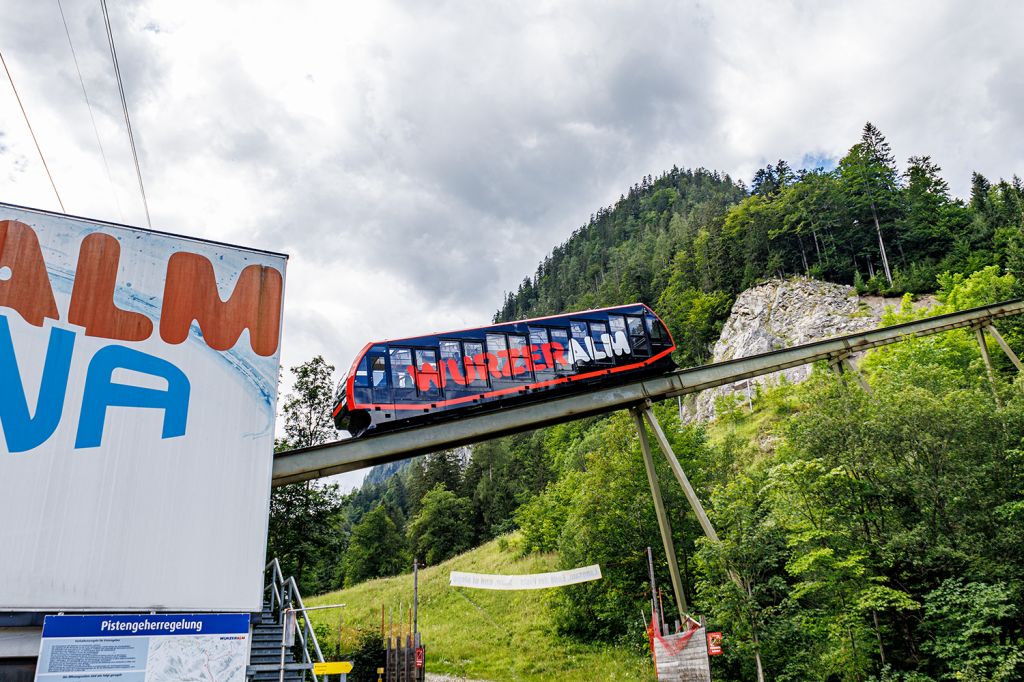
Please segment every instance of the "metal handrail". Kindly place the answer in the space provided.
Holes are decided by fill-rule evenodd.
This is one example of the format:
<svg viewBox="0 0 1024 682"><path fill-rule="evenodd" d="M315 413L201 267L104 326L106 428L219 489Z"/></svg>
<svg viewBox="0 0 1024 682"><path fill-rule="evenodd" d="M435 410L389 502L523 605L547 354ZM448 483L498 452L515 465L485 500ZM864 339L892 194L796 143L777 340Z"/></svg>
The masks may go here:
<svg viewBox="0 0 1024 682"><path fill-rule="evenodd" d="M318 662L323 662L324 660L322 652L314 631L313 632L311 622L306 613L306 609L303 602L295 581L293 576L288 579L295 598L295 602L298 606L298 610L303 614L303 618L305 630L309 633L312 644L316 653Z"/></svg>
<svg viewBox="0 0 1024 682"><path fill-rule="evenodd" d="M296 634L302 654L302 663L308 665L314 682L319 682L318 676L312 670L313 663L324 662L323 654L310 620L306 614L303 601L294 577L284 578L278 558L274 558L266 565L264 573L270 573L264 592L270 592L271 611L276 614L278 622L287 627L286 611L292 610L302 615L302 628L296 628Z"/></svg>

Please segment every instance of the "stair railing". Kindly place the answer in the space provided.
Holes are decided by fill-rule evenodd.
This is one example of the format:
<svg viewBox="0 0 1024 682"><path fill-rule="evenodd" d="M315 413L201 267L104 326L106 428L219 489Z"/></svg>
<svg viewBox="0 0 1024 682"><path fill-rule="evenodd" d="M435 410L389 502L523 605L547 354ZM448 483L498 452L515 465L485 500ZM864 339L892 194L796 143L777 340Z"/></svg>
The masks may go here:
<svg viewBox="0 0 1024 682"><path fill-rule="evenodd" d="M267 565L264 571L269 573L265 592L269 592L271 610L282 627L287 627L285 614L289 611L295 612L296 624L295 636L302 654L302 663L308 666L314 682L320 682L312 667L316 663L325 661L312 624L308 616L294 577L284 578L278 559L274 558ZM301 626L297 625L301 616Z"/></svg>

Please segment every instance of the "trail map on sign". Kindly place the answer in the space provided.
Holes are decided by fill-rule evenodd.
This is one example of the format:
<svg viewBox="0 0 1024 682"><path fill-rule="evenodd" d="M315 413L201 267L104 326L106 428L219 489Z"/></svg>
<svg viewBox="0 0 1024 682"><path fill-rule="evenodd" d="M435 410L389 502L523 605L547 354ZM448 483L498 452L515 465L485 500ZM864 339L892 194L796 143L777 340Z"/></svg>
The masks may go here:
<svg viewBox="0 0 1024 682"><path fill-rule="evenodd" d="M150 643L149 654L146 664L146 682L244 682L246 661L248 652L245 646L239 647L237 638L229 636L215 637L165 637L153 638Z"/></svg>

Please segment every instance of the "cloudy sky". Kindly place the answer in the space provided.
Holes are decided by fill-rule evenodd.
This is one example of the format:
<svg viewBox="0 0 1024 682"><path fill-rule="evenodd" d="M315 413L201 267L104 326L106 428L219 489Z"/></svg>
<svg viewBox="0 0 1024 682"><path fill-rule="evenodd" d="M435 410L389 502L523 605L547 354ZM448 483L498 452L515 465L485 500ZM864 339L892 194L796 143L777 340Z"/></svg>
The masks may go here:
<svg viewBox="0 0 1024 682"><path fill-rule="evenodd" d="M835 161L854 142L869 119L885 132L899 158L928 153L942 166L954 192L964 196L973 169L995 178L1024 172L1024 42L1024 5L1017 3L901 3L485 2L109 0L110 13L154 228L290 253L282 363L289 367L319 353L343 370L366 341L485 323L509 291L558 243L642 176L677 166L715 168L747 181L756 168L782 157L795 166ZM68 213L145 226L145 218L134 173L98 0L61 0L92 111L91 120L57 0L5 0L0 44ZM9 85L0 73L0 201L60 210Z"/></svg>

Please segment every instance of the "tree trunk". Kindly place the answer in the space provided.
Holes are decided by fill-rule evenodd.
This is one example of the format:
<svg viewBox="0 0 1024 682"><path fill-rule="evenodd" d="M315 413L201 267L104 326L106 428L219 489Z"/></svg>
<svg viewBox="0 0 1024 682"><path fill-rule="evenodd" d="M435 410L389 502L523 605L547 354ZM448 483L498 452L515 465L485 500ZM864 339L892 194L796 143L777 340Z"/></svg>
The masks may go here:
<svg viewBox="0 0 1024 682"><path fill-rule="evenodd" d="M754 651L757 675L757 682L765 682L765 679L763 667L760 655L759 641L757 635L756 626L752 630L752 637L754 645Z"/></svg>
<svg viewBox="0 0 1024 682"><path fill-rule="evenodd" d="M892 284L892 278L880 227L875 204L872 201L872 216L875 224L878 237L882 261L885 275L890 287Z"/></svg>
<svg viewBox="0 0 1024 682"><path fill-rule="evenodd" d="M886 661L884 647L879 625L877 611L872 608L872 614L876 635L878 642L881 666L884 668Z"/></svg>

